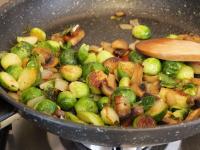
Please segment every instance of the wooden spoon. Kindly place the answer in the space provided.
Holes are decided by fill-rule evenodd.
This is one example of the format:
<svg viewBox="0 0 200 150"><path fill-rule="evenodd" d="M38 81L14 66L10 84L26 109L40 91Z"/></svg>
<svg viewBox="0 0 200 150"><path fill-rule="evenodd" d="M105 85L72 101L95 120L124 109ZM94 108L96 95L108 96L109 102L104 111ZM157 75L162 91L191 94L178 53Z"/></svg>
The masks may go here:
<svg viewBox="0 0 200 150"><path fill-rule="evenodd" d="M157 58L165 60L178 61L190 61L188 62L200 61L200 43L198 43L190 41L182 40L178 40L166 38L159 38L157 39L153 39L140 42L136 44L136 50L143 54L148 56Z"/></svg>

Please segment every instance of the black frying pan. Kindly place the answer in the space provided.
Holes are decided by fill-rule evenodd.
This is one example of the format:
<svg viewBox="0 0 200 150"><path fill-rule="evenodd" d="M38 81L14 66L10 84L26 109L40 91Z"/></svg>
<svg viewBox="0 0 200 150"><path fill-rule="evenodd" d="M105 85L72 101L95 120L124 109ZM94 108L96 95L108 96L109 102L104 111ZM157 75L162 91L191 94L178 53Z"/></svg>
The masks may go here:
<svg viewBox="0 0 200 150"><path fill-rule="evenodd" d="M130 42L134 41L136 39L132 39L130 31L126 31L119 29L118 23L127 22L132 18L138 18L140 22L148 25L152 28L154 37L164 36L170 33L183 33L190 32L200 34L200 2L197 0L129 0L108 0L106 1L100 0L19 0L15 1L11 0L0 7L0 50L8 50L17 35L21 34L24 29L28 26L37 26L43 28L50 34L57 31L61 31L66 25L79 23L85 30L87 35L83 42L91 44L97 44L101 41L111 41L117 38L122 38ZM156 144L165 143L188 137L200 132L200 120L187 123L183 123L178 125L164 126L160 126L156 128L140 129L113 127L104 127L88 126L77 124L67 121L60 120L43 114L38 113L22 104L16 102L8 96L4 90L0 88L1 98L3 99L17 108L20 114L25 118L34 122L39 126L62 137L80 142L86 142L101 145L113 146L124 145L130 145L135 146ZM123 10L127 15L121 22L110 20L110 16L117 10Z"/></svg>

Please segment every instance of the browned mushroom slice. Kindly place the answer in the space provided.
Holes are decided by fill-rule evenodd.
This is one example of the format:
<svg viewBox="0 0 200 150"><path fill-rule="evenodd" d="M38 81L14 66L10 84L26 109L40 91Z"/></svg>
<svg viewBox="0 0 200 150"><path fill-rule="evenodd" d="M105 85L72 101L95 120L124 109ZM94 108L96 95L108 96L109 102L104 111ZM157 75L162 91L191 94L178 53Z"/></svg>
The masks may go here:
<svg viewBox="0 0 200 150"><path fill-rule="evenodd" d="M114 103L114 108L119 117L122 118L128 116L131 112L131 107L129 102L125 97L121 96L115 96L114 102L113 105Z"/></svg>
<svg viewBox="0 0 200 150"><path fill-rule="evenodd" d="M107 78L102 82L102 86L101 89L103 93L107 96L111 96L113 92L116 88L117 86L115 76L113 74L109 74Z"/></svg>
<svg viewBox="0 0 200 150"><path fill-rule="evenodd" d="M132 83L130 87L131 87L131 88L135 93L137 96L142 97L144 95L145 91L143 91L137 83Z"/></svg>
<svg viewBox="0 0 200 150"><path fill-rule="evenodd" d="M191 81L192 83L200 86L200 78L192 78Z"/></svg>
<svg viewBox="0 0 200 150"><path fill-rule="evenodd" d="M103 66L104 64L104 68L105 66L109 71L110 73L114 73L114 71L117 67L120 60L120 59L116 57L112 57L104 61Z"/></svg>
<svg viewBox="0 0 200 150"><path fill-rule="evenodd" d="M144 75L143 78L143 80L149 83L151 83L159 81L158 75L151 76L149 75Z"/></svg>
<svg viewBox="0 0 200 150"><path fill-rule="evenodd" d="M131 79L131 83L137 83L139 86L142 82L143 74L143 69L141 65L139 64L135 64L134 67L133 74Z"/></svg>
<svg viewBox="0 0 200 150"><path fill-rule="evenodd" d="M189 113L185 120L188 121L190 121L198 119L200 116L200 108L197 109Z"/></svg>
<svg viewBox="0 0 200 150"><path fill-rule="evenodd" d="M64 41L63 36L59 33L55 33L57 34L53 34L51 37L51 40L56 41L60 43L64 43Z"/></svg>
<svg viewBox="0 0 200 150"><path fill-rule="evenodd" d="M200 42L200 36L199 35L185 34L180 34L182 35L178 35L177 39L186 40L197 42Z"/></svg>
<svg viewBox="0 0 200 150"><path fill-rule="evenodd" d="M52 68L56 66L59 62L59 59L56 57L52 57L47 61L45 63L44 68Z"/></svg>
<svg viewBox="0 0 200 150"><path fill-rule="evenodd" d="M111 46L112 46L113 49L115 49L114 52L115 56L117 56L121 57L125 55L125 53L126 55L129 47L128 44L125 40L121 39L116 39L118 40L113 41Z"/></svg>
<svg viewBox="0 0 200 150"><path fill-rule="evenodd" d="M114 51L115 50L111 47L111 43L103 41L100 43L100 44L104 50L105 50L111 53L112 55Z"/></svg>
<svg viewBox="0 0 200 150"><path fill-rule="evenodd" d="M160 90L160 85L159 81L155 81L157 82L149 83L145 83L146 91L148 93L154 95L158 95Z"/></svg>

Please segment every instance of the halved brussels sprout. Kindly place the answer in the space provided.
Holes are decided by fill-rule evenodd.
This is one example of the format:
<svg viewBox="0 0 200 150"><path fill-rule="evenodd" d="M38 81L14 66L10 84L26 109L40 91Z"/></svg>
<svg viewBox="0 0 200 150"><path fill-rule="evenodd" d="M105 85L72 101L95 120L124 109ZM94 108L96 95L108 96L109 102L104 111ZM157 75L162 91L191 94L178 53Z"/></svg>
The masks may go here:
<svg viewBox="0 0 200 150"><path fill-rule="evenodd" d="M194 78L194 71L192 67L185 65L183 65L177 74L177 76L176 77L181 80L188 79L190 79Z"/></svg>
<svg viewBox="0 0 200 150"><path fill-rule="evenodd" d="M97 126L103 126L104 124L102 120L99 115L96 114L91 112L78 112L77 114L78 118L79 118L85 122L90 123Z"/></svg>
<svg viewBox="0 0 200 150"><path fill-rule="evenodd" d="M83 43L79 49L78 53L78 57L79 61L83 64L84 62L88 57L89 45L86 45L84 42L84 45Z"/></svg>
<svg viewBox="0 0 200 150"><path fill-rule="evenodd" d="M144 70L143 70L145 74L152 75L157 75L161 70L161 64L159 60L160 59L152 58L148 58L143 61Z"/></svg>
<svg viewBox="0 0 200 150"><path fill-rule="evenodd" d="M65 119L71 120L71 121L76 123L85 124L85 125L88 123L86 123L78 118L78 117L73 114L74 113L69 112L65 112Z"/></svg>
<svg viewBox="0 0 200 150"><path fill-rule="evenodd" d="M89 112L98 113L98 108L96 104L91 98L87 97L83 97L79 99L75 105L75 109L77 113L80 112L84 111L85 112Z"/></svg>
<svg viewBox="0 0 200 150"><path fill-rule="evenodd" d="M18 43L22 42L26 42L32 45L36 44L38 39L36 38L38 37L32 36L29 36L25 37L17 37L17 41Z"/></svg>
<svg viewBox="0 0 200 150"><path fill-rule="evenodd" d="M1 67L2 65L3 69L7 69L8 67L13 65L17 65L21 66L22 63L21 60L16 54L12 53L8 53L4 55L1 60Z"/></svg>
<svg viewBox="0 0 200 150"><path fill-rule="evenodd" d="M93 72L92 72L88 75L87 80L87 82L90 88L92 93L95 94L100 94L101 92L100 87L101 89L101 85L103 81L104 80L105 80L107 76L105 76L107 75L102 72L104 71L95 71Z"/></svg>
<svg viewBox="0 0 200 150"><path fill-rule="evenodd" d="M55 54L59 52L60 50L60 46L59 42L51 40L48 40L47 42L50 46L53 53Z"/></svg>
<svg viewBox="0 0 200 150"><path fill-rule="evenodd" d="M114 125L120 124L119 123L119 118L117 114L113 108L108 106L107 106L103 107L103 108L100 114L101 114L101 117L105 124Z"/></svg>
<svg viewBox="0 0 200 150"><path fill-rule="evenodd" d="M41 97L37 97L28 101L27 104L28 107L33 108L34 108L35 105L40 102L44 100L46 98L43 96L39 96Z"/></svg>
<svg viewBox="0 0 200 150"><path fill-rule="evenodd" d="M71 82L69 86L69 88L73 95L77 98L79 98L84 97L89 95L89 89L88 85L82 82L76 81L75 82Z"/></svg>
<svg viewBox="0 0 200 150"><path fill-rule="evenodd" d="M168 106L165 102L161 100L157 100L153 105L146 113L148 115L152 117L158 122L162 120L162 119L165 115L167 111L168 107Z"/></svg>
<svg viewBox="0 0 200 150"><path fill-rule="evenodd" d="M134 119L133 126L135 128L152 128L156 127L156 123L154 119L152 117L145 115L142 115L138 116L138 117Z"/></svg>
<svg viewBox="0 0 200 150"><path fill-rule="evenodd" d="M110 52L103 50L104 51L100 51L97 56L97 62L102 63L109 58L114 57Z"/></svg>
<svg viewBox="0 0 200 150"><path fill-rule="evenodd" d="M132 77L134 70L134 64L132 62L126 61L121 61L118 63L117 72L119 78L126 77Z"/></svg>
<svg viewBox="0 0 200 150"><path fill-rule="evenodd" d="M101 110L102 110L105 105L109 105L110 101L109 97L102 97L97 101L97 105L100 111Z"/></svg>
<svg viewBox="0 0 200 150"><path fill-rule="evenodd" d="M46 114L51 115L56 111L57 107L56 103L55 103L52 101L48 99L45 99L37 103L34 107L34 109L38 111Z"/></svg>
<svg viewBox="0 0 200 150"><path fill-rule="evenodd" d="M13 76L17 81L20 75L23 70L21 66L17 65L11 65L13 66L9 66L6 70L6 72Z"/></svg>
<svg viewBox="0 0 200 150"><path fill-rule="evenodd" d="M97 61L96 58L97 60L96 55L95 53L89 53L87 58L84 62L84 64L93 63Z"/></svg>
<svg viewBox="0 0 200 150"><path fill-rule="evenodd" d="M149 39L151 36L151 31L149 27L145 25L136 25L138 26L134 26L134 28L132 30L132 34L135 38L145 40L145 39Z"/></svg>
<svg viewBox="0 0 200 150"><path fill-rule="evenodd" d="M57 104L64 110L68 110L74 107L75 103L76 103L76 99L74 95L70 92L68 91L63 91L65 92L60 92L57 98Z"/></svg>
<svg viewBox="0 0 200 150"><path fill-rule="evenodd" d="M20 101L25 104L27 104L28 101L37 97L39 97L43 95L42 91L39 89L35 87L32 87L28 88L22 91L20 98Z"/></svg>
<svg viewBox="0 0 200 150"><path fill-rule="evenodd" d="M40 69L41 65L39 59L39 57L35 55L34 55L30 57L26 66L32 68Z"/></svg>
<svg viewBox="0 0 200 150"><path fill-rule="evenodd" d="M38 70L34 68L25 68L20 75L18 79L19 88L20 90L24 90L32 86L35 82L37 80Z"/></svg>
<svg viewBox="0 0 200 150"><path fill-rule="evenodd" d="M129 87L130 85L130 78L128 77L122 77L119 83L119 87Z"/></svg>
<svg viewBox="0 0 200 150"><path fill-rule="evenodd" d="M176 77L177 74L183 65L183 63L174 61L164 61L163 65L163 69L162 72L168 76L171 77Z"/></svg>
<svg viewBox="0 0 200 150"><path fill-rule="evenodd" d="M72 65L77 64L77 61L75 57L75 51L71 49L67 49L69 50L62 51L62 53L60 55L60 62L62 65L71 64Z"/></svg>
<svg viewBox="0 0 200 150"><path fill-rule="evenodd" d="M82 71L81 67L80 67L76 65L64 65L66 66L62 66L60 70L60 72L64 79L66 79L68 81L74 81L78 80L81 76L82 75Z"/></svg>
<svg viewBox="0 0 200 150"><path fill-rule="evenodd" d="M150 109L154 104L156 100L156 97L154 96L144 96L143 98L142 96L140 103L143 107L144 111L146 111Z"/></svg>
<svg viewBox="0 0 200 150"><path fill-rule="evenodd" d="M0 72L0 84L5 88L11 91L17 91L19 87L19 86L17 82L14 78L15 77L13 77L9 74L5 72Z"/></svg>
<svg viewBox="0 0 200 150"><path fill-rule="evenodd" d="M36 28L32 28L30 32L30 35L33 36L38 37L36 38L40 41L42 41L46 40L46 34L42 29L35 27Z"/></svg>
<svg viewBox="0 0 200 150"><path fill-rule="evenodd" d="M32 45L26 42L21 42L17 44L11 49L11 53L13 53L17 55L19 55L17 56L23 60L25 58L30 56L32 51L33 47Z"/></svg>
<svg viewBox="0 0 200 150"><path fill-rule="evenodd" d="M92 63L84 64L82 67L82 75L84 79L86 79L90 72L97 71L105 71L105 69L103 65L99 63L96 62Z"/></svg>

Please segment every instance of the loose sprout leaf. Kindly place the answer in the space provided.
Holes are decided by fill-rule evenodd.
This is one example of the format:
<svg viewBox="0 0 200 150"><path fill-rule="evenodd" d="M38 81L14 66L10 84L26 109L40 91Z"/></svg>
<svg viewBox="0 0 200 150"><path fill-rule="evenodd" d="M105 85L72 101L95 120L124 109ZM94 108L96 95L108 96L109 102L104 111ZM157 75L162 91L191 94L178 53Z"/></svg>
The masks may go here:
<svg viewBox="0 0 200 150"><path fill-rule="evenodd" d="M141 103L142 107L143 105L144 111L146 111L152 107L156 99L155 96L144 96L146 97L142 97L140 105Z"/></svg>

